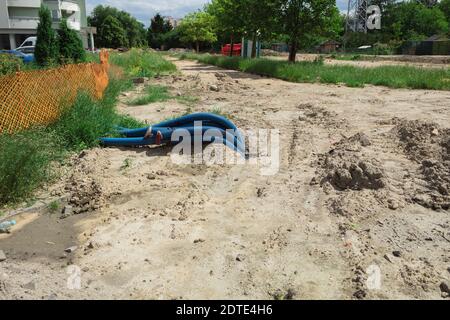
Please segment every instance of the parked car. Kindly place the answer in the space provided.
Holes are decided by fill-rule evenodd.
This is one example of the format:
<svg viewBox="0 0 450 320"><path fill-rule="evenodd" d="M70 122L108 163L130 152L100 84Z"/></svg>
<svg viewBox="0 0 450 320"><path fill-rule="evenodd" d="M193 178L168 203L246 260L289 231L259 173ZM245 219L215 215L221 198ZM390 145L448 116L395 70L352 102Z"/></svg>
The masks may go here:
<svg viewBox="0 0 450 320"><path fill-rule="evenodd" d="M25 54L34 54L37 37L28 37L19 47L14 50L21 52Z"/></svg>
<svg viewBox="0 0 450 320"><path fill-rule="evenodd" d="M13 55L17 57L21 58L24 63L29 63L34 62L35 58L34 59L34 54L30 53L31 54L26 54L20 51L14 50L0 50L0 54L8 54Z"/></svg>

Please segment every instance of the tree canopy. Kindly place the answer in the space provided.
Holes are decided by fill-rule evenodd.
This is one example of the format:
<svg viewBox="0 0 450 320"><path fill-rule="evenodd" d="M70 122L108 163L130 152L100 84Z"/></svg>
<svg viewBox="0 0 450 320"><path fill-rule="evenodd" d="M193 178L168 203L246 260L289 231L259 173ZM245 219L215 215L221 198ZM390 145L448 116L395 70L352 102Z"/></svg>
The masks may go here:
<svg viewBox="0 0 450 320"><path fill-rule="evenodd" d="M181 38L182 41L188 43L194 43L198 53L200 47L200 43L206 43L210 44L217 40L217 37L214 29L215 25L213 16L208 13L203 11L199 11L194 13L188 14L182 21L179 27L180 28Z"/></svg>
<svg viewBox="0 0 450 320"><path fill-rule="evenodd" d="M94 9L92 13L88 18L89 25L97 28L97 35L95 36L95 40L98 46L115 48L120 47L139 47L147 44L146 31L144 25L133 17L128 13L109 6L98 5ZM105 27L108 30L101 30Z"/></svg>

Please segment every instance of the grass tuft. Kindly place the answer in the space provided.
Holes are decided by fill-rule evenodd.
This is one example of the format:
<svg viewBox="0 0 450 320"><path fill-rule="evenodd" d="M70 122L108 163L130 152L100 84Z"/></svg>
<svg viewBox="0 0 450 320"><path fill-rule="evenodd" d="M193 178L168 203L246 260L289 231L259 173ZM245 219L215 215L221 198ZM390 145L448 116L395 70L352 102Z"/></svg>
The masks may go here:
<svg viewBox="0 0 450 320"><path fill-rule="evenodd" d="M60 138L52 132L48 132L42 128L37 128L20 132L12 135L8 134L0 134L0 204L3 204L25 200L32 195L33 191L44 183L50 180L54 175L51 169L50 164L54 161L63 159L64 152L59 145Z"/></svg>
<svg viewBox="0 0 450 320"><path fill-rule="evenodd" d="M157 85L147 86L145 95L134 99L128 102L129 105L137 106L141 105L145 105L151 103L165 101L171 99L171 95L168 92L168 91L167 87Z"/></svg>
<svg viewBox="0 0 450 320"><path fill-rule="evenodd" d="M152 77L177 71L176 70L176 66L162 57L161 55L140 49L133 49L125 53L114 53L110 55L110 63L122 67L125 71L127 75L134 77Z"/></svg>

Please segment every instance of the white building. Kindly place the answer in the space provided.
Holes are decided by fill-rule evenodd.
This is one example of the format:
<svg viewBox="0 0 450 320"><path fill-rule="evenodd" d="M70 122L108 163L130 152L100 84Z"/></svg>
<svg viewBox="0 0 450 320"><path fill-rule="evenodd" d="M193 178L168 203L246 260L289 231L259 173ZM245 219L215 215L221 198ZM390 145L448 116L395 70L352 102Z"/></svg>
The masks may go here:
<svg viewBox="0 0 450 320"><path fill-rule="evenodd" d="M20 45L27 37L35 35L39 21L38 12L42 2L45 5L51 10L53 22L53 27L57 30L61 18L66 18L70 28L80 32L84 47L88 49L88 37L93 45L93 38L92 34L95 33L95 29L87 27L87 21L85 0L0 0L0 49L13 49Z"/></svg>

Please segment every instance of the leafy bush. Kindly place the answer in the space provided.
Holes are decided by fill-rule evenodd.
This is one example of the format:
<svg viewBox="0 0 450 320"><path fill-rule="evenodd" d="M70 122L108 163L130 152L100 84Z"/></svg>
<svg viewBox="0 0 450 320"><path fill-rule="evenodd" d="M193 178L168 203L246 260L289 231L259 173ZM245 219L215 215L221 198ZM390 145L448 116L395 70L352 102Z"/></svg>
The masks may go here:
<svg viewBox="0 0 450 320"><path fill-rule="evenodd" d="M18 71L22 69L24 65L22 59L19 58L9 54L0 54L0 75L4 75L12 73Z"/></svg>
<svg viewBox="0 0 450 320"><path fill-rule="evenodd" d="M85 61L86 57L85 51L83 47L82 41L76 31L73 30L68 27L66 19L62 19L60 25L58 32L59 61L62 63L80 62Z"/></svg>

